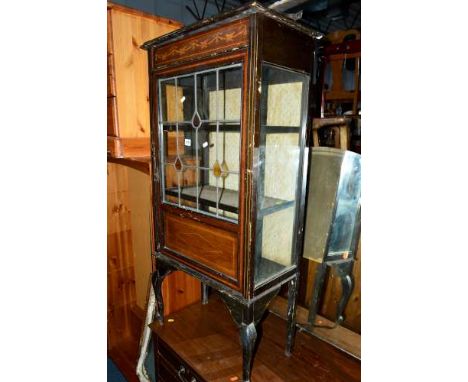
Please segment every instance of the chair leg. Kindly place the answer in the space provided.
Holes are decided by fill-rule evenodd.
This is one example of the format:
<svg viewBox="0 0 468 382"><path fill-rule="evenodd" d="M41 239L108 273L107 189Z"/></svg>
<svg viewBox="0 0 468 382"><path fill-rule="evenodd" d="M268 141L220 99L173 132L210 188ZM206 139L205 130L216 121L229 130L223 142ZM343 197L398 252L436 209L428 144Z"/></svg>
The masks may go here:
<svg viewBox="0 0 468 382"><path fill-rule="evenodd" d="M308 322L312 331L315 324L315 320L317 313L318 308L318 304L322 289L324 281L326 270L327 263L323 262L318 264L315 275L315 280L313 286L312 296L310 305L309 310Z"/></svg>
<svg viewBox="0 0 468 382"><path fill-rule="evenodd" d="M343 263L335 265L336 269L341 281L342 287L342 292L340 300L338 301L336 315L336 322L339 326L344 320L344 311L349 301L352 292L354 287L354 280L352 275L353 265L353 261Z"/></svg>

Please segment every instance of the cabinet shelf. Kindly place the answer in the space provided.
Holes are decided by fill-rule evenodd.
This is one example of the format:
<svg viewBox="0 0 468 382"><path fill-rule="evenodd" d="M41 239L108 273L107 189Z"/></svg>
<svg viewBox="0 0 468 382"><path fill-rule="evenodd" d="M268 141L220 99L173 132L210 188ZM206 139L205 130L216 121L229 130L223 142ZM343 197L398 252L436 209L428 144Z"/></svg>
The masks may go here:
<svg viewBox="0 0 468 382"><path fill-rule="evenodd" d="M266 134L298 133L300 132L301 126L287 126L265 125L265 130ZM219 132L240 132L240 123L226 122L220 121L219 128ZM200 128L206 131L212 132L216 131L216 122L203 122ZM193 126L189 123L179 123L178 128L180 132L188 130L194 130ZM176 125L175 123L166 123L166 121L163 125L163 130L166 131L170 128L169 131L175 131Z"/></svg>
<svg viewBox="0 0 468 382"><path fill-rule="evenodd" d="M235 213L239 213L238 206L239 199L237 191L219 188L218 195L217 194L215 186L206 185L208 186L198 186L199 192L198 198L199 202L212 207L216 207L217 196L219 199L218 206L224 210ZM259 210L259 215L264 216L292 206L294 205L294 201L288 201L276 198L269 197L265 197L263 205ZM196 202L197 198L197 187L192 186L188 187L181 187L180 194L181 199L192 202ZM178 197L178 189L174 187L165 190L166 195Z"/></svg>

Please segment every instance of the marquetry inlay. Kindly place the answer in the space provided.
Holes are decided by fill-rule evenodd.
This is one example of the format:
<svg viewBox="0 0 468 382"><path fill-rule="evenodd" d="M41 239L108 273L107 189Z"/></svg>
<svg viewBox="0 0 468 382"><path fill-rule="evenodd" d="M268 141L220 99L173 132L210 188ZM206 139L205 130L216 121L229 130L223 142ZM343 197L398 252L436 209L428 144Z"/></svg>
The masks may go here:
<svg viewBox="0 0 468 382"><path fill-rule="evenodd" d="M171 44L162 47L155 50L155 59L156 65L168 64L178 61L185 61L196 58L219 52L232 50L232 49L246 46L248 42L248 20L244 19L229 24L215 30L200 33L190 38Z"/></svg>

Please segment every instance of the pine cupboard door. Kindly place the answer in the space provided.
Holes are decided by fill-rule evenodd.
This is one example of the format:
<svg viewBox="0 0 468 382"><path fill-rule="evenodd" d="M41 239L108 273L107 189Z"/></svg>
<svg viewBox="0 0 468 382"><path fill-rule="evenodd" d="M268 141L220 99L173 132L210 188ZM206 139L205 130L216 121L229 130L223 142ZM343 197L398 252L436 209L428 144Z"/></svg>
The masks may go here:
<svg viewBox="0 0 468 382"><path fill-rule="evenodd" d="M108 154L113 157L150 157L150 120L147 55L140 47L145 41L170 32L181 27L180 23L161 17L148 14L125 7L108 3L107 33L108 37L108 77L107 81L108 111L108 141L107 146Z"/></svg>

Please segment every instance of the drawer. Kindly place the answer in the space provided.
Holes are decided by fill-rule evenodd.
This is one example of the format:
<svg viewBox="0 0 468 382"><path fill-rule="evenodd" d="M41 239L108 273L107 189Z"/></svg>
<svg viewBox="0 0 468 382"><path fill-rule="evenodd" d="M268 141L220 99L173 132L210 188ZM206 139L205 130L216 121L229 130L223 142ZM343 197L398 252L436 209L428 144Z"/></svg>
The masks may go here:
<svg viewBox="0 0 468 382"><path fill-rule="evenodd" d="M201 264L206 272L214 271L226 275L228 279L238 281L238 242L237 233L228 231L201 222L180 217L171 213L165 212L163 216L165 240L165 247L174 252L182 255L192 261L193 265Z"/></svg>
<svg viewBox="0 0 468 382"><path fill-rule="evenodd" d="M204 382L194 371L163 342L158 339L157 348L157 369L158 377L162 380L168 382Z"/></svg>
<svg viewBox="0 0 468 382"><path fill-rule="evenodd" d="M176 370L172 367L159 355L158 354L157 368L156 366L157 374L157 379L158 381L169 382L180 382L180 380L177 376L176 374Z"/></svg>

